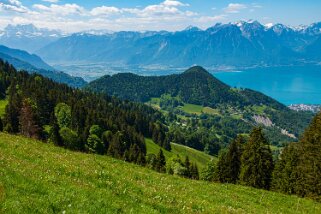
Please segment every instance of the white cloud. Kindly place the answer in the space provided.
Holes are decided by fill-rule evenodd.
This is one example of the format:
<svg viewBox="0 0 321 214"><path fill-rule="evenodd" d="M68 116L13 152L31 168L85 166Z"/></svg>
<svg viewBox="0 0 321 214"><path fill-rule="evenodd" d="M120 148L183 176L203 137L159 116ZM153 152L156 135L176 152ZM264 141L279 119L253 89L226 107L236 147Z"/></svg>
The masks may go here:
<svg viewBox="0 0 321 214"><path fill-rule="evenodd" d="M33 8L41 12L50 13L58 15L62 15L67 16L67 15L76 14L80 15L85 14L85 9L82 7L78 5L73 3L74 4L66 4L62 5L52 4L50 6L46 6L41 4L35 4L34 3Z"/></svg>
<svg viewBox="0 0 321 214"><path fill-rule="evenodd" d="M189 4L185 4L179 1L173 0L166 0L160 4L163 4L161 5L167 6L171 6L169 7L173 6L175 7L182 6L189 6Z"/></svg>
<svg viewBox="0 0 321 214"><path fill-rule="evenodd" d="M225 9L224 7L224 11L227 13L238 13L242 10L247 8L247 6L243 4L235 3L230 3Z"/></svg>
<svg viewBox="0 0 321 214"><path fill-rule="evenodd" d="M60 1L58 0L41 0L44 2L54 3L58 3Z"/></svg>
<svg viewBox="0 0 321 214"><path fill-rule="evenodd" d="M96 16L108 16L113 14L117 14L121 13L121 10L118 8L117 7L113 7L101 6L102 7L97 7L92 9L90 12L91 15Z"/></svg>
<svg viewBox="0 0 321 214"><path fill-rule="evenodd" d="M0 0L0 11L11 11L19 13L27 13L28 11L28 9L27 8L23 6L21 2L17 0Z"/></svg>
<svg viewBox="0 0 321 214"><path fill-rule="evenodd" d="M33 5L29 8L25 7L19 0L0 0L0 27L4 27L7 23L20 24L32 23L39 27L43 27L53 29L59 29L68 32L75 32L87 30L98 30L107 29L115 31L124 30L177 30L186 28L187 25L196 25L205 28L211 26L215 22L219 22L228 19L230 13L234 13L238 10L246 9L246 5L236 4L229 4L228 7L223 9L225 13L216 15L214 9L212 14L200 14L193 10L184 1L170 0L164 0L158 4L153 4L142 7L123 8L105 5L93 8L85 8L80 5L73 3L68 4L56 3L63 1L49 0L42 0L50 3L38 3ZM2 13L4 6L2 5L6 5L6 12ZM14 13L13 10L18 11L20 10L25 12ZM16 8L10 10L7 5ZM248 8L255 8L251 5L248 5Z"/></svg>

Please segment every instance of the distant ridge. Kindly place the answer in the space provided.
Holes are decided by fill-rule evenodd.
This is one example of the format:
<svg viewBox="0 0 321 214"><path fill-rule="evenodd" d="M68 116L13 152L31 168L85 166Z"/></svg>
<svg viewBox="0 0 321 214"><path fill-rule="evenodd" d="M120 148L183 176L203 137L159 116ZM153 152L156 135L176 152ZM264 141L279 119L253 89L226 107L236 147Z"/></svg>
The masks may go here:
<svg viewBox="0 0 321 214"><path fill-rule="evenodd" d="M16 67L19 70L24 70L30 73L38 73L55 81L61 83L65 83L73 87L81 87L87 83L81 78L77 77L73 77L65 73L56 70L52 67L45 63L39 56L32 54L32 55L25 51L16 49L12 49L5 46L0 45L0 59L9 63Z"/></svg>
<svg viewBox="0 0 321 214"><path fill-rule="evenodd" d="M308 63L317 63L321 60L317 52L307 52L307 48L311 49L319 47L315 42L321 34L321 23L316 23L309 26L302 27L291 27L281 24L272 24L265 26L257 21L252 20L248 21L241 21L225 24L219 23L204 30L191 26L187 27L185 30L174 32L160 31L132 32L128 31L116 32L105 34L101 34L79 33L61 38L53 42L35 52L49 62L75 62L104 63L128 65L163 65L175 67L187 67L195 64L207 67L226 66L241 67L254 66L283 65Z"/></svg>

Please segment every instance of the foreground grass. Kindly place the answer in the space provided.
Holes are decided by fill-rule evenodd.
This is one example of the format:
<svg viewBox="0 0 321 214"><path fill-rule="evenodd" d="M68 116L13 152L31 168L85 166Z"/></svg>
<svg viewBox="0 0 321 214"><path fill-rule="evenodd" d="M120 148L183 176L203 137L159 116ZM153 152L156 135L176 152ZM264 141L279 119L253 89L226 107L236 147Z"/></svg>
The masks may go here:
<svg viewBox="0 0 321 214"><path fill-rule="evenodd" d="M12 136L0 133L0 213L130 213L250 213L321 213L321 205L311 200L303 199L293 196L288 196L276 193L239 186L210 183L199 181L194 181L154 172L148 169L103 156L78 153L20 137Z"/></svg>
<svg viewBox="0 0 321 214"><path fill-rule="evenodd" d="M184 161L186 156L188 156L191 161L197 164L200 169L204 168L211 159L215 159L216 160L217 158L204 153L204 152L199 151L185 146L173 143L171 145L172 150L170 152L163 149L164 154L166 158L166 160L174 156L179 155L182 160ZM161 148L161 147L156 144L150 139L146 139L147 154L158 154L158 153Z"/></svg>

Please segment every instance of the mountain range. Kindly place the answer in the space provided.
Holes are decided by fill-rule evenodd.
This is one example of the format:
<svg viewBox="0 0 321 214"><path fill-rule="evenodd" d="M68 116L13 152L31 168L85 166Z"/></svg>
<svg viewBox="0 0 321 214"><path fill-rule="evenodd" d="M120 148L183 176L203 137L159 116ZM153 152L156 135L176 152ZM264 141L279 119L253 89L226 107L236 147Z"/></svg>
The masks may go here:
<svg viewBox="0 0 321 214"><path fill-rule="evenodd" d="M25 50L31 53L47 45L50 43L55 41L65 35L58 30L52 30L44 28L38 28L31 24L26 25L9 25L4 29L0 31L0 44L13 48Z"/></svg>
<svg viewBox="0 0 321 214"><path fill-rule="evenodd" d="M62 63L65 62L92 62L97 63L102 62L117 63L127 65L147 65L190 66L196 64L208 67L225 66L231 66L238 67L245 66L288 65L302 63L318 63L321 61L318 49L320 45L321 27L321 22L309 25L309 26L293 28L280 24L265 26L256 21L240 21L235 23L221 24L219 23L205 30L191 26L182 31L172 32L163 31L131 32L126 31L102 34L92 33L88 32L76 33L69 36L62 37L35 52L48 62Z"/></svg>

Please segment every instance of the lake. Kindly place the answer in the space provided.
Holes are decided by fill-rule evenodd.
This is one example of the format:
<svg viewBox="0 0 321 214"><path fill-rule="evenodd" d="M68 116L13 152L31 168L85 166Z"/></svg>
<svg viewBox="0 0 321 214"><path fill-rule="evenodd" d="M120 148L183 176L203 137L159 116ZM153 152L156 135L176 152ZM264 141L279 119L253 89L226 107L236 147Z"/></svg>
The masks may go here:
<svg viewBox="0 0 321 214"><path fill-rule="evenodd" d="M213 75L222 81L233 87L244 88L248 88L259 91L287 105L292 104L321 104L321 66L317 65L309 65L307 66L291 66L281 67L259 68L251 69L242 71L226 72L214 72Z"/></svg>

